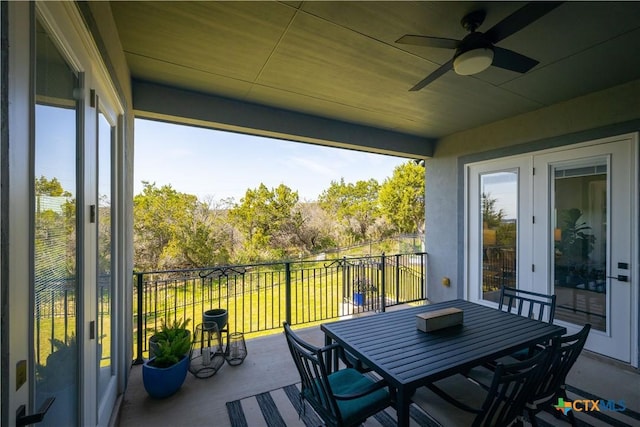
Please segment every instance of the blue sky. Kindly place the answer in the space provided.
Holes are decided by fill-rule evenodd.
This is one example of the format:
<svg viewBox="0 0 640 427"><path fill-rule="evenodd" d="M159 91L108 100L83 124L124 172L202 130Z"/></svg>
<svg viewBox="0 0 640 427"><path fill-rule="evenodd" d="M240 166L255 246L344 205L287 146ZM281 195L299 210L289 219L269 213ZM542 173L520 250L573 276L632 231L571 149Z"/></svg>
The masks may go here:
<svg viewBox="0 0 640 427"><path fill-rule="evenodd" d="M140 119L135 120L135 132L134 194L141 193L142 181L155 182L157 186L169 184L178 191L195 195L202 200L209 197L217 201L231 197L237 202L243 197L247 189L255 189L263 182L269 189L283 184L298 192L301 201L312 201L334 181L344 178L349 183L373 178L381 183L392 174L395 167L408 161L404 158L320 146L185 126Z"/></svg>

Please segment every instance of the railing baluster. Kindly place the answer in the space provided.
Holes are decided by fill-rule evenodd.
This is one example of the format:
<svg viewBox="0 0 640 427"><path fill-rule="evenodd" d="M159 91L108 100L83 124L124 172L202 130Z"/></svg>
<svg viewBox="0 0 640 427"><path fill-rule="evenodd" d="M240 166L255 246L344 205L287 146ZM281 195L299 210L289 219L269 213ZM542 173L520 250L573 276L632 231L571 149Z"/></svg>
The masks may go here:
<svg viewBox="0 0 640 427"><path fill-rule="evenodd" d="M281 263L271 263L229 266L216 266L198 269L165 271L134 272L137 297L136 335L137 339L134 364L144 363L143 355L146 350L146 340L148 316L152 316L156 331L160 321L192 316L193 326L200 322L198 308L202 311L212 308L226 308L229 313L229 328L246 333L251 333L280 328L283 320L295 325L326 320L361 312L376 310L384 312L390 306L419 300L425 297L425 253L387 255L383 254L376 256L356 257L317 261L284 261L284 272ZM361 306L356 306L353 301L356 282L361 285L364 298ZM51 309L54 317L56 296L52 296Z"/></svg>
<svg viewBox="0 0 640 427"><path fill-rule="evenodd" d="M383 254L382 252L380 265L381 271L381 295L382 293L381 302L381 312L385 312L386 310L386 260L384 252Z"/></svg>
<svg viewBox="0 0 640 427"><path fill-rule="evenodd" d="M137 334L136 359L133 364L140 364L144 363L143 355L143 318L142 320L143 312L143 273L136 273L137 293Z"/></svg>
<svg viewBox="0 0 640 427"><path fill-rule="evenodd" d="M287 323L292 324L292 318L291 289L291 263L286 261L285 266L285 292L286 314L286 319Z"/></svg>

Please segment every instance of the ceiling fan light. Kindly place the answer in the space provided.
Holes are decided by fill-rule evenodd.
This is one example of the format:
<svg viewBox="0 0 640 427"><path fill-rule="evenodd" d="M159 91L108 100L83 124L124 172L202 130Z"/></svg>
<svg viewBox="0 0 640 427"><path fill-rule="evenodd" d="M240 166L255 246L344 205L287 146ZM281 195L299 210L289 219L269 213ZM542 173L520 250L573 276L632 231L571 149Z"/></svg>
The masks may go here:
<svg viewBox="0 0 640 427"><path fill-rule="evenodd" d="M485 70L492 64L494 53L492 49L488 48L479 48L466 51L456 56L453 63L453 67L456 73L460 75L473 75Z"/></svg>

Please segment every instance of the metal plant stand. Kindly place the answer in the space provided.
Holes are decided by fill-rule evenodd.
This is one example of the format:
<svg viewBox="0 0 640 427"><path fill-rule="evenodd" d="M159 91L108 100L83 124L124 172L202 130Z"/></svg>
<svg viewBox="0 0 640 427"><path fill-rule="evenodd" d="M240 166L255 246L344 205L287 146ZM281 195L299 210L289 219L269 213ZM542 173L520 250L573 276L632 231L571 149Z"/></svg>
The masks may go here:
<svg viewBox="0 0 640 427"><path fill-rule="evenodd" d="M212 376L221 368L224 363L225 358L221 341L221 335L216 324L212 323L210 324L200 324L196 326L190 352L190 362L189 371L198 378L207 378Z"/></svg>

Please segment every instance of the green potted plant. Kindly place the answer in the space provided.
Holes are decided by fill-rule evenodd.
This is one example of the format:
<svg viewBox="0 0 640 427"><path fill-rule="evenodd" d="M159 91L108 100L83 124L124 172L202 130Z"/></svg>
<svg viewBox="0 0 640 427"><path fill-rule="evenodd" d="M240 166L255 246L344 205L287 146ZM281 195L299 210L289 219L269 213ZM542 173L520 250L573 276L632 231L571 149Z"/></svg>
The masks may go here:
<svg viewBox="0 0 640 427"><path fill-rule="evenodd" d="M143 384L148 394L155 398L165 398L177 392L185 380L189 365L189 351L191 343L190 331L186 329L190 319L184 320L180 319L170 323L162 322L161 329L156 335L156 346L154 350L154 356L145 362L143 366Z"/></svg>

